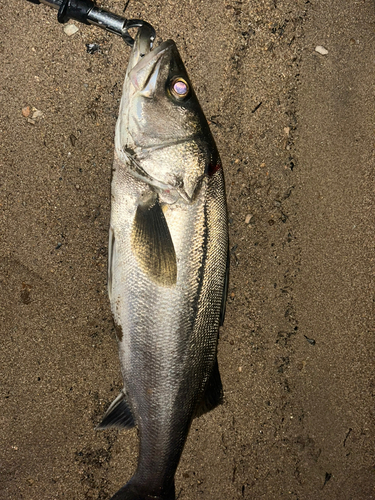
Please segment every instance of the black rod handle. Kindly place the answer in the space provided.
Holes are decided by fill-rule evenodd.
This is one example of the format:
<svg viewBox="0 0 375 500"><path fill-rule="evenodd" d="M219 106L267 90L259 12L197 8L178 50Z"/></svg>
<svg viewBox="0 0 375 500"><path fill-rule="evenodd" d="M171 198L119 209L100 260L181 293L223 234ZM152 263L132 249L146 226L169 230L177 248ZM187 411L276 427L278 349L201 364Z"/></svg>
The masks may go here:
<svg viewBox="0 0 375 500"><path fill-rule="evenodd" d="M100 8L96 7L93 1L89 0L27 0L37 5L41 3L58 10L58 21L65 24L70 18L86 24L96 25L110 32L121 36L128 45L132 46L134 42L133 38L128 34L128 29L133 28L147 27L150 32L150 38L152 41L157 37L154 28L147 22L140 20L128 20L123 17Z"/></svg>

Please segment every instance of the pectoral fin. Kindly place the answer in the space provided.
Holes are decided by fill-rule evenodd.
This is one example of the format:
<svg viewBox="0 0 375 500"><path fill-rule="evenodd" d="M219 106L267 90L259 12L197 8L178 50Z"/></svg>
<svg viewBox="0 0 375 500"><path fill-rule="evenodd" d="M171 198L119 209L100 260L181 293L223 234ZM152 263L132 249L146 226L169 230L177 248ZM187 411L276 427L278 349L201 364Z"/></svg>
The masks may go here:
<svg viewBox="0 0 375 500"><path fill-rule="evenodd" d="M129 429L135 426L135 422L132 413L129 403L127 402L125 393L122 391L110 405L101 422L95 429L100 430L105 429L113 427L124 429L125 428Z"/></svg>
<svg viewBox="0 0 375 500"><path fill-rule="evenodd" d="M201 403L200 403L195 412L194 417L198 417L210 411L215 408L222 403L223 399L223 391L221 379L219 371L218 364L217 360L216 360L212 370L211 375L207 382Z"/></svg>
<svg viewBox="0 0 375 500"><path fill-rule="evenodd" d="M133 224L131 237L132 249L141 269L150 279L163 286L171 286L175 284L177 279L177 266L175 250L167 223L158 199L146 204L140 204L137 209Z"/></svg>

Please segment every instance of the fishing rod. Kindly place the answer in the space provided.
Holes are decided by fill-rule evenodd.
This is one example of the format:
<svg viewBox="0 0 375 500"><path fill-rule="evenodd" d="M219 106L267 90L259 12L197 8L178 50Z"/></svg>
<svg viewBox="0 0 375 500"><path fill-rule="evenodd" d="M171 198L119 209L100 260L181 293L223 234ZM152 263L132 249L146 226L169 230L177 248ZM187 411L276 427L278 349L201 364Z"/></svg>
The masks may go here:
<svg viewBox="0 0 375 500"><path fill-rule="evenodd" d="M59 23L65 23L71 19L78 21L85 24L98 26L112 33L122 37L127 44L132 47L135 41L127 31L132 28L141 28L146 31L149 30L149 37L151 42L155 41L156 35L155 29L148 22L138 19L128 19L108 11L95 6L94 2L90 0L27 0L34 4L44 4L58 10L57 18Z"/></svg>

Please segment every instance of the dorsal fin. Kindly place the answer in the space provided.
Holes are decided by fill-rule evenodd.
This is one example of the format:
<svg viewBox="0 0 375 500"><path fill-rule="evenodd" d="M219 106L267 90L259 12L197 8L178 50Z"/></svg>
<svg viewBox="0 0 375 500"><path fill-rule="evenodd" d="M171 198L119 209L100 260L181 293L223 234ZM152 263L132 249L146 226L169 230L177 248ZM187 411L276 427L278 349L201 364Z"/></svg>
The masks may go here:
<svg viewBox="0 0 375 500"><path fill-rule="evenodd" d="M226 305L227 298L228 292L229 277L230 261L229 244L228 246L227 253L226 272L223 290L222 301L221 305L220 318L219 325L223 327L225 317Z"/></svg>

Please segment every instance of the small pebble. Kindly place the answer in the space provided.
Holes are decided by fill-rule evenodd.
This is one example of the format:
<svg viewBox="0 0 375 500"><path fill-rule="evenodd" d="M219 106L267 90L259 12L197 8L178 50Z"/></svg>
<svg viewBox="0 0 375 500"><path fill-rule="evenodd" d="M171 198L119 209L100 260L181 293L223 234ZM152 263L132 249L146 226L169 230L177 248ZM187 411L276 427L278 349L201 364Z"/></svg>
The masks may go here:
<svg viewBox="0 0 375 500"><path fill-rule="evenodd" d="M249 224L253 216L252 214L247 214L245 218L245 223L248 224Z"/></svg>
<svg viewBox="0 0 375 500"><path fill-rule="evenodd" d="M328 54L328 50L326 49L322 46L316 46L315 51L321 54L322 55L326 55Z"/></svg>
<svg viewBox="0 0 375 500"><path fill-rule="evenodd" d="M90 43L92 44L86 44L86 47L87 53L92 54L93 54L99 51L101 46L95 43Z"/></svg>
<svg viewBox="0 0 375 500"><path fill-rule="evenodd" d="M43 112L39 110L38 110L35 108L33 108L33 113L31 118L34 120L42 117L43 116Z"/></svg>
<svg viewBox="0 0 375 500"><path fill-rule="evenodd" d="M240 367L242 366L238 367L238 372L241 373L242 371L242 367Z"/></svg>
<svg viewBox="0 0 375 500"><path fill-rule="evenodd" d="M76 25L72 24L67 24L64 28L64 32L69 36L71 36L75 34L75 33L79 31L79 29Z"/></svg>
<svg viewBox="0 0 375 500"><path fill-rule="evenodd" d="M313 345L317 344L316 343L315 339L308 338L305 334L304 336L308 342L309 344Z"/></svg>
<svg viewBox="0 0 375 500"><path fill-rule="evenodd" d="M30 106L25 106L27 107L22 108L22 115L25 117L29 117L30 113L31 109L30 111Z"/></svg>
<svg viewBox="0 0 375 500"><path fill-rule="evenodd" d="M290 127L284 127L284 132L288 137L290 132Z"/></svg>

